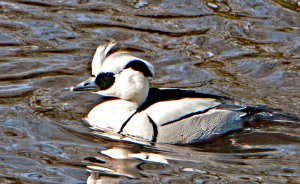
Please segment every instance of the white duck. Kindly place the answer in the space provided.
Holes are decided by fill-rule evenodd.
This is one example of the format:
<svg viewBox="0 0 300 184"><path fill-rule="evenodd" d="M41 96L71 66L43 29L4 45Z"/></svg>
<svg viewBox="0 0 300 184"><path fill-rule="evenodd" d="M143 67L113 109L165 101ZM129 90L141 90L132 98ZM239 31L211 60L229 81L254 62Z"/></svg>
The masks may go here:
<svg viewBox="0 0 300 184"><path fill-rule="evenodd" d="M194 91L175 89L167 89L149 88L149 78L154 77L154 67L148 62L120 49L114 40L108 44L99 46L97 49L92 61L92 74L89 79L70 89L74 91L91 90L103 96L107 97L104 101L93 108L89 113L86 119L90 125L102 129L109 129L114 131L123 135L128 135L143 139L148 141L160 143L183 144L188 144L206 141L214 137L242 128L245 119L259 111L255 108L224 104L227 98L219 96L194 92Z"/></svg>

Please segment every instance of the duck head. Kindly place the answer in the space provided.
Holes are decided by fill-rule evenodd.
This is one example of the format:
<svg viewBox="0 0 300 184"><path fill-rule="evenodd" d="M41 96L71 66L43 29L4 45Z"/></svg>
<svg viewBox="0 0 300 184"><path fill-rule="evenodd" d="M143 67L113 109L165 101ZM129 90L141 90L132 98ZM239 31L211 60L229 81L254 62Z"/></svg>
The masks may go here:
<svg viewBox="0 0 300 184"><path fill-rule="evenodd" d="M115 41L113 41L105 45L98 46L93 58L91 65L92 69L92 73L90 78L86 80L71 88L71 91L83 91L87 90L92 91L104 96L109 96L118 98L135 103L138 106L145 102L149 91L149 78L154 77L154 67L148 62L140 58L136 57L125 51L122 51Z"/></svg>

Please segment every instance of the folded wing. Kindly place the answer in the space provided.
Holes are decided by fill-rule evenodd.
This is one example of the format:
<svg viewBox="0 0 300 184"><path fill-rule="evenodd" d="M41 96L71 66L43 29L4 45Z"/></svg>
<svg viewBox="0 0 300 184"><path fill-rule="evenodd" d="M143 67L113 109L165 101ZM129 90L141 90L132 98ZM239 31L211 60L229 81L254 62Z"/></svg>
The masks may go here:
<svg viewBox="0 0 300 184"><path fill-rule="evenodd" d="M211 138L225 133L234 130L242 128L243 122L242 118L246 113L241 111L244 107L236 105L232 105L230 109L225 108L223 103L224 97L206 94L198 93L191 91L172 89L156 89L149 93L150 102L146 102L143 110L153 121L157 126L158 133L155 139L157 142L166 143L177 143L181 144L186 143L191 143L205 141Z"/></svg>

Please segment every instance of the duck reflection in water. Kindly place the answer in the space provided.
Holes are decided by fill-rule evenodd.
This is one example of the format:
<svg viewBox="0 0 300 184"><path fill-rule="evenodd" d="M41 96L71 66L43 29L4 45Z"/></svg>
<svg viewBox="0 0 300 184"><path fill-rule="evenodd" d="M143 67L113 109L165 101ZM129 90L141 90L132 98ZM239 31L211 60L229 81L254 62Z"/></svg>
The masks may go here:
<svg viewBox="0 0 300 184"><path fill-rule="evenodd" d="M138 146L132 147L125 147L121 145L103 151L93 159L94 161L86 169L91 173L87 180L87 184L106 183L133 183L142 181L148 183L152 182L151 178L154 176L159 177L161 181L173 180L176 176L167 175L175 171L183 173L191 173L203 175L208 175L206 171L200 169L188 167L181 167L176 169L168 162L179 161L197 163L201 167L205 163L213 164L210 162L215 162L213 158L217 155L204 152L200 154L199 150L193 150L192 147L187 147L183 150L181 146L173 145L160 145L156 144L155 151L152 146L147 149Z"/></svg>

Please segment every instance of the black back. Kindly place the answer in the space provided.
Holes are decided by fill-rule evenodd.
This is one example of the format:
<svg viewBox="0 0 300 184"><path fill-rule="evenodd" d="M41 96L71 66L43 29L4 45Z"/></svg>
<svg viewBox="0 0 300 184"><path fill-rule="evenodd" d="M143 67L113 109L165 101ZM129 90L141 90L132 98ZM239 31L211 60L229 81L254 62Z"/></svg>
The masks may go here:
<svg viewBox="0 0 300 184"><path fill-rule="evenodd" d="M216 99L220 101L226 100L230 100L231 99L223 96L214 95L210 94L200 93L193 91L189 90L171 89L166 89L150 88L147 99L145 102L138 110L141 111L158 102L165 101L175 100L179 100L185 98L212 98Z"/></svg>

